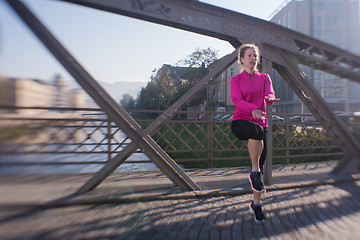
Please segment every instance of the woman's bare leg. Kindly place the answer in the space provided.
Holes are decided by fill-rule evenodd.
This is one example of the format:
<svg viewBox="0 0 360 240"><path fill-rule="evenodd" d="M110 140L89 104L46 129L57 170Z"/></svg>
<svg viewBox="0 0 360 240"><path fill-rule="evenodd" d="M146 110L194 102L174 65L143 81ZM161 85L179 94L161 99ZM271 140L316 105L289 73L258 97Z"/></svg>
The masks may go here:
<svg viewBox="0 0 360 240"><path fill-rule="evenodd" d="M253 200L255 204L260 204L261 194L261 192L259 192L253 191L254 199L255 200Z"/></svg>
<svg viewBox="0 0 360 240"><path fill-rule="evenodd" d="M249 139L248 142L248 149L251 161L252 169L253 170L260 171L259 162L260 157L264 146L263 141L264 140L259 140ZM254 197L254 202L255 204L259 204L260 203L261 193L259 192L253 191Z"/></svg>
<svg viewBox="0 0 360 240"><path fill-rule="evenodd" d="M252 169L253 170L260 170L259 165L259 161L264 145L263 140L259 140L249 139L248 142L248 149L251 161Z"/></svg>

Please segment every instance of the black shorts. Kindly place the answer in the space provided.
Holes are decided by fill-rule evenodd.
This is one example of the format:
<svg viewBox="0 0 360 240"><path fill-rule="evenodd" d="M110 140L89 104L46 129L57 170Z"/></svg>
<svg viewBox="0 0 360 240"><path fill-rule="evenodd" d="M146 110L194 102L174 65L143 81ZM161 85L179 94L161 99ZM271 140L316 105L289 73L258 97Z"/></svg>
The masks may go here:
<svg viewBox="0 0 360 240"><path fill-rule="evenodd" d="M265 128L253 122L245 120L234 120L231 125L231 129L234 135L240 140L247 140L251 139L258 140L263 140L264 144L264 147L259 161L260 169L262 170L265 162L267 149L266 134L267 136L267 130L266 126Z"/></svg>
<svg viewBox="0 0 360 240"><path fill-rule="evenodd" d="M233 120L231 126L232 131L237 138L241 140L246 140L250 139L259 140L264 140L266 137L267 128L264 128L258 124L255 123L250 121L244 120Z"/></svg>

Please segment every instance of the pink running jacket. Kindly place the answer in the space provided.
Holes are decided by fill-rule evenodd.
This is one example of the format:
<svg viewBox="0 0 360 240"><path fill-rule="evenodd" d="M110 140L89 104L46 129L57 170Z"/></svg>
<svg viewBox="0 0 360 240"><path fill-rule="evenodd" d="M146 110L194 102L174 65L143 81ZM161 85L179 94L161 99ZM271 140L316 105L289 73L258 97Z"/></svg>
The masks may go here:
<svg viewBox="0 0 360 240"><path fill-rule="evenodd" d="M231 98L235 106L235 111L232 120L246 120L254 122L264 127L268 127L268 122L265 114L265 119L255 119L252 115L252 111L258 108L265 112L266 112L266 104L270 105L274 104L265 100L265 96L272 98L275 98L275 92L274 92L271 80L268 74L265 74L257 72L252 73L251 75L244 70L239 74L232 77L230 82Z"/></svg>

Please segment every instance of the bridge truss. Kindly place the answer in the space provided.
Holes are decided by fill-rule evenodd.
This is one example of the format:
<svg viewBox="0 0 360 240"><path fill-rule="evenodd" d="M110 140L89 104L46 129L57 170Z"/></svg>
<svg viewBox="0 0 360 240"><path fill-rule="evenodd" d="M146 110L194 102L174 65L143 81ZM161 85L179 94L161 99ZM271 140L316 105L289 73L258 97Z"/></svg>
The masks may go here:
<svg viewBox="0 0 360 240"><path fill-rule="evenodd" d="M243 43L255 43L260 47L262 54L262 71L271 74L272 67L277 71L321 124L328 133L344 151L345 156L334 169L332 173L349 173L359 170L360 146L344 125L331 110L326 102L317 91L297 65L300 64L360 83L360 57L336 47L305 35L269 22L193 0L123 0L119 1L107 0L59 0L134 18L188 31L227 41L235 48L234 52L222 59L219 64L175 103L145 129L141 128L133 118L116 102L107 93L61 44L51 33L20 0L6 0L25 23L36 35L48 49L93 99L124 132L133 141L124 148L78 190L78 194L92 190L103 181L130 156L139 148L160 168L166 176L182 189L189 190L197 190L201 189L150 136L159 127L168 120L186 104L212 80L218 76L237 60L237 48Z"/></svg>

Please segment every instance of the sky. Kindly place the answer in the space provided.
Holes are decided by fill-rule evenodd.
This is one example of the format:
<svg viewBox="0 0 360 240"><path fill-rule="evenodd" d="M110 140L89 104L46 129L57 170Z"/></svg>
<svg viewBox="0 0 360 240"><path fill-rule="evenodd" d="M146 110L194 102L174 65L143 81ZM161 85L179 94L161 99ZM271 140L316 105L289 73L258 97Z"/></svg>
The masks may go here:
<svg viewBox="0 0 360 240"><path fill-rule="evenodd" d="M25 0L23 1L48 28L65 47L95 79L108 83L112 83L120 81L148 82L153 70L159 68L164 64L174 65L180 60L184 59L197 48L204 49L210 47L218 51L219 58L230 53L234 50L229 43L218 39L123 16L59 1L53 0ZM23 23L4 0L0 0L0 75L11 77L16 77L46 80L52 80L57 73L69 80L73 79L62 66ZM203 2L269 21L269 16L285 2L285 0L203 0Z"/></svg>

